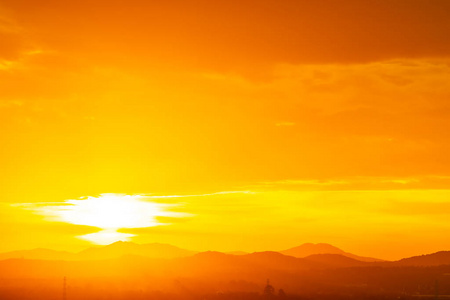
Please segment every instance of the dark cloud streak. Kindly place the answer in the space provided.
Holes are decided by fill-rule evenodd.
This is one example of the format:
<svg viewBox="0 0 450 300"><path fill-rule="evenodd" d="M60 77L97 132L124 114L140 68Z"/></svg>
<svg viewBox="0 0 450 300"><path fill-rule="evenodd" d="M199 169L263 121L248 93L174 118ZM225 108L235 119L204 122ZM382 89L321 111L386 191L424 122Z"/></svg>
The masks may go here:
<svg viewBox="0 0 450 300"><path fill-rule="evenodd" d="M162 62L214 69L221 71L244 71L256 65L279 63L360 63L397 58L446 57L450 55L450 21L450 2L441 0L413 1L339 1L333 0L311 1L200 1L169 1L162 3L143 1L96 1L94 5L89 1L79 1L72 3L45 0L38 3L31 1L10 1L9 5L26 28L30 28L33 35L48 47L101 60L113 60L117 63L143 63ZM134 58L128 57L131 52Z"/></svg>

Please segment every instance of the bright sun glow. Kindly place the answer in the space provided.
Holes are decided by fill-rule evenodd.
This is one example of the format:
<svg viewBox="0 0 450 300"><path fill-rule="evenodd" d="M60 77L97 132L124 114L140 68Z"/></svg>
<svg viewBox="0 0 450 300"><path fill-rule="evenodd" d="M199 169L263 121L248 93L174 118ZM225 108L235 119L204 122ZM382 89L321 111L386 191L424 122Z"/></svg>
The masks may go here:
<svg viewBox="0 0 450 300"><path fill-rule="evenodd" d="M89 197L84 200L67 200L66 202L73 205L60 207L59 214L63 220L74 224L94 226L106 229L131 228L156 226L158 223L155 219L156 216L165 216L169 214L163 211L163 205L150 202L142 201L140 196L105 194L98 197Z"/></svg>
<svg viewBox="0 0 450 300"><path fill-rule="evenodd" d="M99 232L80 236L78 237L99 244L108 244L120 240L125 241L134 236L133 234L121 233L117 231L122 228L136 228L151 227L166 224L158 222L157 217L182 217L187 214L169 211L169 208L175 206L174 204L164 204L147 201L146 196L138 195L103 194L98 197L88 197L84 199L76 200L67 200L61 205L46 206L38 208L38 212L47 216L54 220L67 222L72 224L93 226L103 229Z"/></svg>

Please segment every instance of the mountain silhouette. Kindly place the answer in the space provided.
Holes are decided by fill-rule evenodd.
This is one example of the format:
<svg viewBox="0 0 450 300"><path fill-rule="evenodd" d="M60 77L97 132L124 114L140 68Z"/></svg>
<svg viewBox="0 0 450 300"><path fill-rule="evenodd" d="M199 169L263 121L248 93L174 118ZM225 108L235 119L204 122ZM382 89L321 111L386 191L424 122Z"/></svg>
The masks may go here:
<svg viewBox="0 0 450 300"><path fill-rule="evenodd" d="M240 257L244 257L249 261L255 261L259 259L270 261L280 261L282 266L286 260L286 266L294 261L288 262L289 258L282 257L281 255L296 258L307 259L301 263L306 267L313 262L319 265L329 266L331 265L344 267L364 265L357 262L369 262L371 263L382 262L395 264L403 266L433 266L450 264L450 251L443 251L431 254L407 258L394 262L388 262L380 259L369 257L365 257L346 252L332 245L324 243L312 244L314 243L306 243L296 247L281 251L275 252L272 251L249 253L241 251L223 252L200 252L187 250L172 245L159 243L141 244L120 241L108 245L89 248L77 253L39 248L30 250L25 250L13 251L0 254L0 260L15 258L19 258L41 260L63 260L67 261L78 260L98 260L113 259L128 255L159 259L168 259L188 257L198 254L198 257L217 255L224 255ZM298 264L297 260L294 264Z"/></svg>
<svg viewBox="0 0 450 300"><path fill-rule="evenodd" d="M245 255L250 253L243 251L231 251L229 252L225 252L225 254L236 255Z"/></svg>
<svg viewBox="0 0 450 300"><path fill-rule="evenodd" d="M317 263L322 263L324 267L353 267L366 266L370 265L370 262L366 262L359 260L354 259L340 254L316 254L305 257L304 260L305 260Z"/></svg>
<svg viewBox="0 0 450 300"><path fill-rule="evenodd" d="M410 262L420 260L424 263L435 265L426 267L421 266L395 265L399 262L362 262L337 254L318 254L303 258L297 258L274 252L260 252L239 256L215 252L203 252L191 256L171 259L157 259L133 255L126 255L116 259L70 261L52 260L8 259L0 261L0 299L56 299L55 294L60 296L63 278L68 278L70 299L174 299L187 300L198 299L190 295L216 295L204 299L218 300L235 299L266 299L259 296L268 277L273 285L289 292L293 299L413 299L413 297L398 297L398 295L415 295L434 296L437 278L439 278L440 292L444 295L450 294L450 286L445 274L450 274L450 263L444 266L436 265L447 259L448 251L402 260ZM130 293L130 297L123 298L104 297L105 291L111 291L111 296L115 293ZM140 297L146 289L155 289L153 296L144 298ZM7 298L1 293L10 292L12 287L18 291L16 296ZM240 292L236 295L230 294L227 298L219 291ZM81 296L96 292L97 298ZM27 291L28 298L23 298L22 291ZM348 297L349 293L355 293L355 297ZM248 298L239 295L256 295ZM393 297L383 297L384 293ZM295 297L296 293L304 297ZM321 297L325 294L330 297Z"/></svg>
<svg viewBox="0 0 450 300"><path fill-rule="evenodd" d="M253 253L243 256L245 260L255 265L264 266L268 268L279 270L301 270L310 268L315 266L315 264L312 265L310 262L303 259L285 255L278 252L268 251L264 252L257 252Z"/></svg>
<svg viewBox="0 0 450 300"><path fill-rule="evenodd" d="M29 250L25 250L13 251L0 254L0 260L15 258L31 259L40 260L72 260L76 259L76 254L65 251L59 251L47 249L39 248Z"/></svg>
<svg viewBox="0 0 450 300"><path fill-rule="evenodd" d="M193 270L200 269L204 272L214 273L215 272L228 273L232 272L241 273L264 273L269 274L272 272L296 272L316 269L339 268L357 267L370 265L370 263L363 262L340 255L336 254L313 255L306 258L298 258L271 251L261 252L256 252L249 254L236 256L219 252L210 251L198 253L193 256L180 259L177 260L177 264L180 268Z"/></svg>
<svg viewBox="0 0 450 300"><path fill-rule="evenodd" d="M314 244L312 243L306 243L299 246L285 250L279 252L286 255L293 256L299 258L304 258L312 255L319 254L337 254L351 258L357 260L365 262L379 262L384 260L375 258L359 256L351 253L346 252L336 247L329 244L323 243Z"/></svg>
<svg viewBox="0 0 450 300"><path fill-rule="evenodd" d="M190 256L195 254L197 252L183 249L167 244L154 243L148 244L138 244L130 242L125 242L119 241L103 247L86 249L77 254L77 258L86 260L107 259L118 258L125 255L137 255L152 258L174 258Z"/></svg>
<svg viewBox="0 0 450 300"><path fill-rule="evenodd" d="M15 258L0 260L0 278L40 278L64 276L89 278L95 276L102 277L107 276L123 277L150 276L171 278L188 277L223 280L239 279L264 281L269 276L279 276L283 278L295 274L316 274L320 275L322 271L329 270L330 274L370 274L375 271L381 273L383 269L410 268L420 268L424 267L437 268L447 268L441 270L435 269L439 274L450 272L450 251L444 251L426 255L413 257L394 262L363 262L337 254L317 254L302 258L297 258L276 252L258 252L240 256L208 251L185 257L171 258L152 258L136 255L125 255L118 258L109 259L103 258L95 260L75 260L71 261ZM115 244L100 248L113 249L112 253L117 256L116 249L134 249L134 245L126 244ZM354 271L346 273L346 269Z"/></svg>
<svg viewBox="0 0 450 300"><path fill-rule="evenodd" d="M65 251L58 251L40 248L29 250L12 251L0 254L0 260L15 258L20 258L42 260L98 260L119 258L125 255L136 255L151 258L175 258L189 256L193 255L198 252L183 249L167 244L151 243L153 244L138 244L130 242L124 242L120 241L109 245L101 247L89 248L77 253L72 253Z"/></svg>
<svg viewBox="0 0 450 300"><path fill-rule="evenodd" d="M207 251L205 252L201 252L189 257L181 258L176 260L176 264L180 269L185 270L195 270L203 272L209 272L214 270L223 272L247 267L246 262L241 258L243 257L223 253L215 251Z"/></svg>
<svg viewBox="0 0 450 300"><path fill-rule="evenodd" d="M435 253L407 258L402 259L392 263L399 266L431 266L450 265L450 251L441 251Z"/></svg>

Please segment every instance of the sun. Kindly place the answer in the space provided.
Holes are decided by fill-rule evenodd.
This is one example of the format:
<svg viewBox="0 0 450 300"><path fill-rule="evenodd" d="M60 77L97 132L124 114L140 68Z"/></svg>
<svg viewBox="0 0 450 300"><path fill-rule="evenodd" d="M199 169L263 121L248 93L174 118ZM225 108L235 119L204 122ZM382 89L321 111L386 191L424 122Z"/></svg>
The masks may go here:
<svg viewBox="0 0 450 300"><path fill-rule="evenodd" d="M157 203L142 201L143 196L135 195L104 194L99 197L88 197L84 200L67 200L66 202L73 205L62 207L59 213L63 220L73 224L94 226L105 229L134 228L155 226L159 224L154 217L168 215L169 213L164 211L163 205Z"/></svg>
<svg viewBox="0 0 450 300"><path fill-rule="evenodd" d="M62 204L43 207L39 207L39 212L47 216L52 220L65 222L78 225L85 225L97 227L101 229L99 232L81 236L79 238L85 239L97 244L108 244L119 240L126 241L135 235L132 234L118 232L119 229L128 228L138 228L159 226L165 224L158 221L157 217L181 217L187 215L182 213L170 211L169 208L177 205L173 204L167 204L157 203L149 201L148 196L136 195L108 194L102 194L97 197L88 197L77 200L65 200Z"/></svg>

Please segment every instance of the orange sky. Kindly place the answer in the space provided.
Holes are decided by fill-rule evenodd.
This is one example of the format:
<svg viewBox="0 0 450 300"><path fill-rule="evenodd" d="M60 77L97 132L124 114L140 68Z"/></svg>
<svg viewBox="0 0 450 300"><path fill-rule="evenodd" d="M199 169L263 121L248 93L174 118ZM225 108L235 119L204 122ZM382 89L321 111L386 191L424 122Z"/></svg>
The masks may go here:
<svg viewBox="0 0 450 300"><path fill-rule="evenodd" d="M26 207L59 205L68 200L108 193L135 195L192 195L188 197L156 198L148 200L173 205L172 209L186 215L164 221L168 225L121 229L136 235L131 239L140 243L163 242L194 250L281 250L307 242L326 242L358 254L390 259L450 249L450 242L446 237L450 229L450 134L450 2L445 0L307 1L290 0L166 1L110 1L3 0L0 4L0 212L0 251L41 247L78 250L92 245L76 236L95 233L98 227L51 220Z"/></svg>

